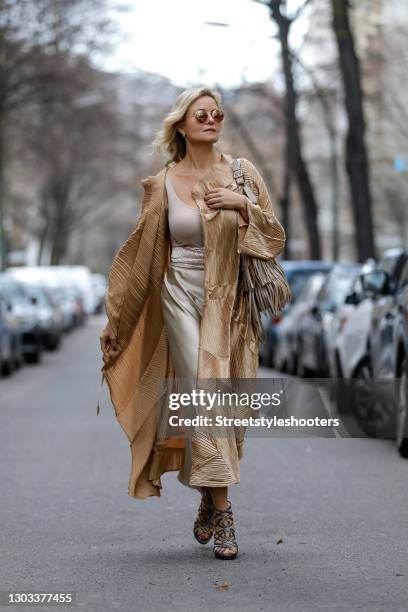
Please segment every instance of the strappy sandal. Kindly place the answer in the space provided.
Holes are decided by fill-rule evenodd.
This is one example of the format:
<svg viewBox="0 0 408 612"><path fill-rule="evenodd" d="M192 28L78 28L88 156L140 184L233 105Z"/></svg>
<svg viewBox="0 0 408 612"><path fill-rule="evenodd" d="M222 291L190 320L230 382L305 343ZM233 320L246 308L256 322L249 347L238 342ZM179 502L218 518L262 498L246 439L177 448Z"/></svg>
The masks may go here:
<svg viewBox="0 0 408 612"><path fill-rule="evenodd" d="M207 487L200 487L201 496L201 503L199 507L197 516L194 523L193 533L197 541L201 544L207 544L210 540L213 534L212 517L215 508L212 497Z"/></svg>
<svg viewBox="0 0 408 612"><path fill-rule="evenodd" d="M231 503L228 499L229 506L226 510L214 509L213 518L214 542L214 554L216 558L228 560L236 558L238 554L238 545L236 541L234 523Z"/></svg>

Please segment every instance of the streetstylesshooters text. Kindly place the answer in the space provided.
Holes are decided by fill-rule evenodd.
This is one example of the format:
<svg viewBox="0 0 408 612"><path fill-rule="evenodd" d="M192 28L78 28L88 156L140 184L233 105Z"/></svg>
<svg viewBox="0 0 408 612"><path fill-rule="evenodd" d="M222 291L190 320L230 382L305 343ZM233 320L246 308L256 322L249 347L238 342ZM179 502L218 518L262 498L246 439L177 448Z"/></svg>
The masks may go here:
<svg viewBox="0 0 408 612"><path fill-rule="evenodd" d="M203 389L194 389L189 392L169 394L169 409L175 411L182 407L200 407L210 411L221 406L225 406L227 399L230 406L248 407L256 412L263 407L277 407L281 405L283 390L275 393L248 393L226 392L210 392ZM279 417L275 415L271 417L262 416L241 418L216 415L215 422L212 416L200 415L189 418L185 418L178 415L170 415L169 420L169 426L202 426L206 427L214 425L221 426L256 426L269 428L287 426L291 427L298 426L338 427L340 423L339 418L322 418L318 416L305 418L299 418L292 415L288 417Z"/></svg>

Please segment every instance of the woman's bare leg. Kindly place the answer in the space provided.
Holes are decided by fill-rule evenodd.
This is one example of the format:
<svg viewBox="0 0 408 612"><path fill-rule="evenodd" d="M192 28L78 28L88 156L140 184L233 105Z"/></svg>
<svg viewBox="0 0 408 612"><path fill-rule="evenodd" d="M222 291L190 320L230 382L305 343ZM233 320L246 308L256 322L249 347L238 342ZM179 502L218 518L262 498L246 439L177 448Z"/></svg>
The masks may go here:
<svg viewBox="0 0 408 612"><path fill-rule="evenodd" d="M227 486L223 487L210 487L208 488L212 496L213 501L216 508L222 510L226 510L228 507L228 487Z"/></svg>

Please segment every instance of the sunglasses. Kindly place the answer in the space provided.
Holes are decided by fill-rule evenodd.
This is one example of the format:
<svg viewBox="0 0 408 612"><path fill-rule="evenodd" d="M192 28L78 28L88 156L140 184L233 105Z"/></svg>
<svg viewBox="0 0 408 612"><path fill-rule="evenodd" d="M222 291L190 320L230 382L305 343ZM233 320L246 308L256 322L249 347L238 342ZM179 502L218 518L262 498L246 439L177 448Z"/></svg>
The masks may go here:
<svg viewBox="0 0 408 612"><path fill-rule="evenodd" d="M187 117L194 116L199 123L204 123L207 119L207 115L210 114L213 119L217 122L221 122L224 118L224 113L222 110L218 109L214 109L210 111L208 111L204 109L198 109L195 113L191 115L187 115Z"/></svg>

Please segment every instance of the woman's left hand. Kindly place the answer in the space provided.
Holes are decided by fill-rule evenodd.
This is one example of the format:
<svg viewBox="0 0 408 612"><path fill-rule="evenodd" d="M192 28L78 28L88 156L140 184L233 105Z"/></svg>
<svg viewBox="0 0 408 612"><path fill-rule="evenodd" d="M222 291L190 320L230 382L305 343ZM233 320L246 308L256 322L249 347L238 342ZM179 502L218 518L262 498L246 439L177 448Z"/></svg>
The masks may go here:
<svg viewBox="0 0 408 612"><path fill-rule="evenodd" d="M204 196L204 201L209 208L221 208L243 210L246 206L246 197L229 189L218 187L220 188L215 188L209 192Z"/></svg>

